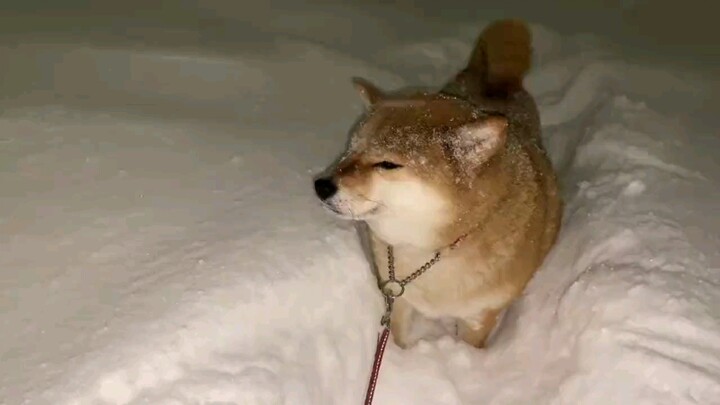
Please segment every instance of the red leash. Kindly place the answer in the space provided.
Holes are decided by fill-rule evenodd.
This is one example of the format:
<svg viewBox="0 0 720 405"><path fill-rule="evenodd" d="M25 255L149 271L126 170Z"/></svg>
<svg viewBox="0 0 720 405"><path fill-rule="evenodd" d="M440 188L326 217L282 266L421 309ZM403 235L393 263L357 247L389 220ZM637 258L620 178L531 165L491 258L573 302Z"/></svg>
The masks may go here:
<svg viewBox="0 0 720 405"><path fill-rule="evenodd" d="M368 405L372 404L374 394L384 353L390 332L389 328L386 325L378 338L374 361L371 375L366 393L364 405Z"/></svg>
<svg viewBox="0 0 720 405"><path fill-rule="evenodd" d="M364 405L371 405L375 390L384 353L390 332L390 323L394 300L404 294L406 285L414 280L435 265L440 259L441 255L441 251L437 251L433 257L418 269L403 279L397 280L395 276L395 269L393 247L389 245L387 247L388 271L389 279L379 283L380 290L385 299L386 310L381 320L381 324L384 328L378 338L373 366L367 390ZM446 248L449 250L454 249L467 235L463 235Z"/></svg>

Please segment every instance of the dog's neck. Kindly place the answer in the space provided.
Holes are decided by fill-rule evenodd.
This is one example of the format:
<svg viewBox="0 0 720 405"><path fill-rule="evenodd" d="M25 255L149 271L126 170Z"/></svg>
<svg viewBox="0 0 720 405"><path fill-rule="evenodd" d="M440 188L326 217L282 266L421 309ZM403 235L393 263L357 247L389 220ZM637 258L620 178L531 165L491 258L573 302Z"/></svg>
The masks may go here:
<svg viewBox="0 0 720 405"><path fill-rule="evenodd" d="M406 212L398 215L384 215L380 217L368 219L366 222L374 234L381 240L388 244L399 248L410 247L420 250L434 251L439 246L441 242L440 238L444 224L441 218L430 216L421 212Z"/></svg>
<svg viewBox="0 0 720 405"><path fill-rule="evenodd" d="M469 220L455 221L451 224L436 224L436 226L427 223L427 218L423 218L425 222L410 221L406 222L396 221L385 222L373 221L367 221L368 225L375 236L387 244L401 250L412 250L429 254L439 251L464 239L482 227L482 222L473 222Z"/></svg>
<svg viewBox="0 0 720 405"><path fill-rule="evenodd" d="M485 216L480 217L467 212L461 215L448 216L440 215L423 215L419 213L410 213L389 217L369 219L365 221L375 236L387 244L400 249L408 249L430 253L443 249L480 228Z"/></svg>

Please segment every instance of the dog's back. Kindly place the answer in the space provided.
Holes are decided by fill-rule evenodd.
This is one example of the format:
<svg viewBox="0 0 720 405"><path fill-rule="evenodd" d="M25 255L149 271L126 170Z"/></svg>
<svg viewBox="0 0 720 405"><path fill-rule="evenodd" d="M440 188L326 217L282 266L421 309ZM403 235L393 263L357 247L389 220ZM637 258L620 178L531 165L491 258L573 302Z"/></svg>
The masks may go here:
<svg viewBox="0 0 720 405"><path fill-rule="evenodd" d="M466 67L444 86L441 92L468 100L485 111L494 111L505 115L509 122L508 136L519 142L539 174L536 179L546 198L544 202L547 231L540 245L540 256L544 256L553 244L560 226L562 203L559 197L556 176L544 150L541 135L541 126L538 109L532 96L524 89L523 80L531 68L532 56L532 36L526 24L519 20L500 20L491 24L483 30L476 43Z"/></svg>

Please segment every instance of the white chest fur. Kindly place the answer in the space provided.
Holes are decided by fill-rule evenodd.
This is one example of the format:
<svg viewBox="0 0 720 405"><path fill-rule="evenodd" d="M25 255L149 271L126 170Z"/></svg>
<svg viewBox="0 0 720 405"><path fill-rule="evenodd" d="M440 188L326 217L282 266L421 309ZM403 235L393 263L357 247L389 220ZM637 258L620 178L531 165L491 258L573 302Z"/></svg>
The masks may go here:
<svg viewBox="0 0 720 405"><path fill-rule="evenodd" d="M487 278L486 264L480 260L472 261L463 256L462 250L448 252L432 267L407 285L403 297L415 309L426 317L438 319L447 317L460 318L472 317L486 310L500 308L509 300L510 292L497 286L497 284ZM401 248L394 251L396 274L396 279L401 280L419 268L434 256L434 252L420 250L413 248ZM388 269L387 256L382 246L383 252L376 252L379 271L383 281L388 279Z"/></svg>

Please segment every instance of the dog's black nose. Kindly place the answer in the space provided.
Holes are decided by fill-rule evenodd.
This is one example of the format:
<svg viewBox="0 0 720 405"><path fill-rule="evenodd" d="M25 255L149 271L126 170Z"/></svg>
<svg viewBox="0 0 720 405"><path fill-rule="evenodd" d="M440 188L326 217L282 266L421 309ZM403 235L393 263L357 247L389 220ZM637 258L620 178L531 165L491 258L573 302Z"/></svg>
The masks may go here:
<svg viewBox="0 0 720 405"><path fill-rule="evenodd" d="M322 200L325 200L333 196L337 191L337 187L333 181L328 178L322 178L315 180L314 185L317 196Z"/></svg>

